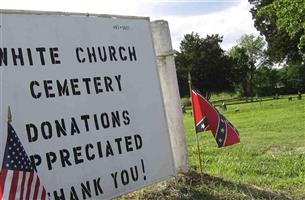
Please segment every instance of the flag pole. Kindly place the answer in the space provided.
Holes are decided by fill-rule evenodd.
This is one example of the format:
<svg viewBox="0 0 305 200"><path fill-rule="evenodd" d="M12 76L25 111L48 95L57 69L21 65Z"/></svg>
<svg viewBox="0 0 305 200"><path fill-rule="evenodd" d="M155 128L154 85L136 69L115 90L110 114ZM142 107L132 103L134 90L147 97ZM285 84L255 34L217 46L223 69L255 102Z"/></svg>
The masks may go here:
<svg viewBox="0 0 305 200"><path fill-rule="evenodd" d="M11 123L12 121L12 116L10 106L8 106L8 122Z"/></svg>
<svg viewBox="0 0 305 200"><path fill-rule="evenodd" d="M200 176L202 184L203 182L203 170L201 156L201 151L199 141L198 133L195 130L196 141L197 145L197 149L199 162L201 175ZM192 99L192 88L191 75L189 71L188 73L188 79L189 89L191 101L192 111L193 111L193 115L195 114L194 112L194 108L192 104L193 104ZM196 129L196 124L194 125L195 129Z"/></svg>

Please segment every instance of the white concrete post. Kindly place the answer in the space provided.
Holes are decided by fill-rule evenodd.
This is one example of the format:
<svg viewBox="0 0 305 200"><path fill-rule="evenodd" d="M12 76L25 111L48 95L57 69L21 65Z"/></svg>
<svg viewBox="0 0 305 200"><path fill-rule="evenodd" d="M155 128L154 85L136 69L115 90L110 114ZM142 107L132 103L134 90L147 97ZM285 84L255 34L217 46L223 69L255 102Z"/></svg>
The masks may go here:
<svg viewBox="0 0 305 200"><path fill-rule="evenodd" d="M174 58L174 52L172 48L171 38L169 28L167 21L161 20L151 22L151 26L153 38L154 45L157 58L157 62L159 69L159 73L165 106L165 110L167 118L170 136L174 156L176 171L184 173L189 172L187 147L185 137L182 109L181 106L175 65Z"/></svg>

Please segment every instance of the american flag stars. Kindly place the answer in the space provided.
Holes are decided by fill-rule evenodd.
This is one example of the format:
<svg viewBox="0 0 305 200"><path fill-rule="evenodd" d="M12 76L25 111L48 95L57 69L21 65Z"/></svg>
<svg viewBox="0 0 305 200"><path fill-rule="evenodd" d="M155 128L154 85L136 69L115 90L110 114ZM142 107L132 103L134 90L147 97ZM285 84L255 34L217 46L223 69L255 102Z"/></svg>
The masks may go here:
<svg viewBox="0 0 305 200"><path fill-rule="evenodd" d="M13 128L10 128L7 130L11 132L8 135L8 137L7 144L3 161L3 166L11 170L17 170L30 171L34 170L28 157L18 137Z"/></svg>
<svg viewBox="0 0 305 200"><path fill-rule="evenodd" d="M29 158L16 133L10 123L8 123L7 140L3 160L2 168L0 174L0 199L18 200L29 199L39 199L46 200L46 191L35 171L33 166L31 163Z"/></svg>

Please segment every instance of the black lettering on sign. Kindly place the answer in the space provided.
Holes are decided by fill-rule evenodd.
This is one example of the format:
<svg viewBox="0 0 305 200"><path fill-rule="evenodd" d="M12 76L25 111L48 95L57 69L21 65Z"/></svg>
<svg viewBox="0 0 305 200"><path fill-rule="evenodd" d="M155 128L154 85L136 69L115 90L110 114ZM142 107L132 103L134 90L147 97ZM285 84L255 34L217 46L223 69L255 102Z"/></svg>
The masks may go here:
<svg viewBox="0 0 305 200"><path fill-rule="evenodd" d="M83 199L91 198L92 197L90 183L89 185L89 181L86 181L85 185L84 183L81 183L81 185L82 195Z"/></svg>
<svg viewBox="0 0 305 200"><path fill-rule="evenodd" d="M76 192L74 187L72 186L70 190L70 200L79 200L79 198Z"/></svg>
<svg viewBox="0 0 305 200"><path fill-rule="evenodd" d="M47 139L51 139L52 137L52 127L50 122L46 121L42 123L41 126L41 131L43 138L47 140Z"/></svg>
<svg viewBox="0 0 305 200"><path fill-rule="evenodd" d="M71 135L74 135L76 133L80 134L80 131L75 119L76 118L71 118Z"/></svg>
<svg viewBox="0 0 305 200"><path fill-rule="evenodd" d="M57 191L54 191L54 199L57 200L65 200L66 199L63 188L60 189L60 194L57 193Z"/></svg>
<svg viewBox="0 0 305 200"><path fill-rule="evenodd" d="M90 85L88 84L92 81L91 80L90 78L84 78L82 79L85 84L86 88L87 94L91 94Z"/></svg>
<svg viewBox="0 0 305 200"><path fill-rule="evenodd" d="M78 62L82 63L85 62L85 58L84 57L80 55L80 51L82 53L85 51L81 48L79 47L77 48L76 49L76 55Z"/></svg>
<svg viewBox="0 0 305 200"><path fill-rule="evenodd" d="M84 162L84 159L81 158L82 154L81 155L81 150L82 150L80 146L76 146L78 147L74 147L73 150L74 156L75 164L79 164Z"/></svg>
<svg viewBox="0 0 305 200"><path fill-rule="evenodd" d="M139 166L135 165L126 169L122 169L122 170L111 173L111 176L113 181L113 185L116 189L117 188L139 181L139 174L140 176ZM143 175L143 179L146 180L145 170L144 166L144 162L141 158L141 164Z"/></svg>
<svg viewBox="0 0 305 200"><path fill-rule="evenodd" d="M36 48L36 50L39 54L40 59L41 63L41 65L45 65L44 53L46 50L46 48L42 47L38 47L40 48Z"/></svg>
<svg viewBox="0 0 305 200"><path fill-rule="evenodd" d="M11 49L13 62L15 66L18 65L17 61L19 61L20 65L23 66L24 64L24 62L22 50L21 48L17 48L18 50L18 54L14 48Z"/></svg>
<svg viewBox="0 0 305 200"><path fill-rule="evenodd" d="M57 158L56 154L54 152L50 152L46 154L46 158L48 169L48 170L52 170L53 169L52 165L56 162Z"/></svg>
<svg viewBox="0 0 305 200"><path fill-rule="evenodd" d="M45 93L47 98L53 98L55 97L55 93L52 93L53 87L53 81L51 80L45 80L43 81L44 85Z"/></svg>
<svg viewBox="0 0 305 200"><path fill-rule="evenodd" d="M66 127L64 119L61 119L60 123L58 120L55 120L55 125L56 129L57 137L66 136L67 134Z"/></svg>
<svg viewBox="0 0 305 200"><path fill-rule="evenodd" d="M46 98L63 97L72 95L77 96L87 94L87 95L109 93L122 91L122 79L121 81L122 76L119 74L112 76L105 76L87 77L79 79L75 78L59 80L34 80L29 82L29 87L32 98L39 99L43 97Z"/></svg>
<svg viewBox="0 0 305 200"><path fill-rule="evenodd" d="M69 159L70 158L70 154L68 150L67 149L63 149L59 151L60 155L61 163L63 167L69 166L73 165L72 164Z"/></svg>
<svg viewBox="0 0 305 200"><path fill-rule="evenodd" d="M64 200L79 200L84 199L82 200L90 199L92 198L97 199L93 197L93 195L98 196L102 195L104 193L102 187L101 179L102 178L98 177L91 180L87 180L76 185L71 186L67 186L64 188L57 188L59 189L52 192L47 192L49 198L47 199ZM98 198L98 199L102 199L103 198Z"/></svg>
<svg viewBox="0 0 305 200"><path fill-rule="evenodd" d="M65 79L63 82L63 83L58 80L56 81L57 85L58 93L59 96L69 96L69 89L67 80Z"/></svg>
<svg viewBox="0 0 305 200"><path fill-rule="evenodd" d="M109 141L105 142L107 143L106 148L106 157L113 156L114 154L112 148L112 147Z"/></svg>
<svg viewBox="0 0 305 200"><path fill-rule="evenodd" d="M109 46L85 47L78 47L75 49L75 53L76 59L78 63L104 63L108 61L109 62L127 62L125 61L136 62L137 60L137 52L135 46L117 46L111 45Z"/></svg>
<svg viewBox="0 0 305 200"><path fill-rule="evenodd" d="M95 154L94 153L90 153L92 152L89 150L94 148L92 144L87 144L85 147L86 158L89 160L93 160L95 158Z"/></svg>
<svg viewBox="0 0 305 200"><path fill-rule="evenodd" d="M117 61L116 54L116 50L114 46L109 46L108 49L109 47L110 61Z"/></svg>
<svg viewBox="0 0 305 200"><path fill-rule="evenodd" d="M29 64L31 67L33 64L33 62L32 53L30 48L27 48L27 52Z"/></svg>
<svg viewBox="0 0 305 200"><path fill-rule="evenodd" d="M41 164L41 156L37 154L34 155L31 155L30 158L32 166L34 166L35 171L37 171L37 168L35 168Z"/></svg>
<svg viewBox="0 0 305 200"><path fill-rule="evenodd" d="M102 62L105 62L107 60L107 56L105 47L102 47L103 50L103 54L102 55L101 48L101 47L98 47L99 57Z"/></svg>
<svg viewBox="0 0 305 200"><path fill-rule="evenodd" d="M132 137L130 136L125 136L126 151L129 152L129 151L133 151L132 144L132 140L131 142Z"/></svg>
<svg viewBox="0 0 305 200"><path fill-rule="evenodd" d="M95 62L97 62L95 50L95 48L93 47L89 48L88 46L87 50L89 61L90 63Z"/></svg>
<svg viewBox="0 0 305 200"><path fill-rule="evenodd" d="M65 137L73 136L77 134L82 134L93 130L97 131L101 129L115 128L129 126L131 122L131 117L128 110L118 110L110 112L104 112L100 114L84 114L79 116L67 118L63 118L45 121L37 122L36 124L30 123L25 124L25 129L29 143L35 142L39 139L40 140L49 140L56 137L58 138ZM128 152L134 149L140 149L142 146L142 139L140 135L136 134L133 136L125 136L122 143L126 143L126 145L122 144L122 148Z"/></svg>
<svg viewBox="0 0 305 200"><path fill-rule="evenodd" d="M37 141L38 137L38 130L36 126L34 124L30 123L28 124L26 124L26 130L28 138L29 143Z"/></svg>
<svg viewBox="0 0 305 200"><path fill-rule="evenodd" d="M16 48L0 48L0 66L9 66L10 64L14 66L34 66L32 65L43 66L47 64L48 63L49 64L56 65L61 64L61 60L59 58L59 51L58 47L54 47L48 48L44 47L30 48L22 48L18 47ZM39 60L34 60L35 56L39 58Z"/></svg>
<svg viewBox="0 0 305 200"><path fill-rule="evenodd" d="M49 51L50 51L50 55L52 64L60 64L61 63L59 59L58 60L59 55L58 52L58 48L50 48Z"/></svg>
<svg viewBox="0 0 305 200"><path fill-rule="evenodd" d="M34 86L35 86L39 87L39 85L40 87L39 82L35 81L31 81L30 84L30 88L31 94L33 98L37 99L41 97L41 92L36 92L38 91L34 90Z"/></svg>
<svg viewBox="0 0 305 200"><path fill-rule="evenodd" d="M89 131L89 127L88 120L90 117L89 115L82 115L81 118L82 121L83 119L85 126L85 128L87 132Z"/></svg>
<svg viewBox="0 0 305 200"><path fill-rule="evenodd" d="M3 65L7 66L7 48L0 48L0 66L4 66Z"/></svg>
<svg viewBox="0 0 305 200"><path fill-rule="evenodd" d="M75 95L79 95L82 93L78 90L79 86L79 80L77 79L70 79L70 81L72 89L72 94Z"/></svg>
<svg viewBox="0 0 305 200"><path fill-rule="evenodd" d="M122 150L121 145L122 138L116 138L115 141L117 144L119 154L122 154Z"/></svg>

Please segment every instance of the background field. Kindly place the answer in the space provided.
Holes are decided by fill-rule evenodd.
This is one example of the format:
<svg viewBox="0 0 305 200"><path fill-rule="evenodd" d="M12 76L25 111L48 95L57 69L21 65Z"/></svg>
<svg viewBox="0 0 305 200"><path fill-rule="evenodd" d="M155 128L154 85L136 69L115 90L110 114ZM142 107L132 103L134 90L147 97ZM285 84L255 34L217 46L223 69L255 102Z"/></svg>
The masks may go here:
<svg viewBox="0 0 305 200"><path fill-rule="evenodd" d="M227 119L233 123L240 132L241 142L240 144L224 148L218 148L214 139L210 132L200 133L201 150L203 157L203 182L200 181L200 171L194 130L193 119L189 109L184 116L184 120L187 137L187 141L189 153L189 159L192 173L145 189L140 192L131 194L121 198L126 199L134 198L143 199L305 199L305 100L298 100L294 99L288 102L287 97L280 98L282 99L250 103L227 105L228 110L223 113Z"/></svg>

